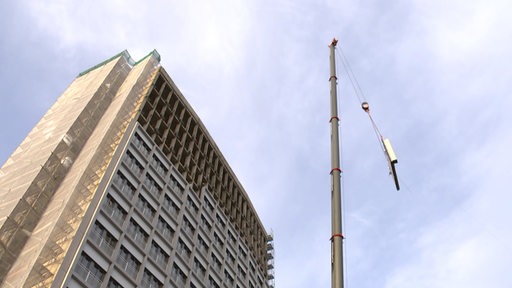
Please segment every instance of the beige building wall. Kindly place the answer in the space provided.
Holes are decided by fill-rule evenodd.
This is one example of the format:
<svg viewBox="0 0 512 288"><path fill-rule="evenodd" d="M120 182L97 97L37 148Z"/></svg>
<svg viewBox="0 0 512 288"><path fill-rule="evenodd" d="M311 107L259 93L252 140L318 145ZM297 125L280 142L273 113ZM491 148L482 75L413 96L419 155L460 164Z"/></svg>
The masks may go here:
<svg viewBox="0 0 512 288"><path fill-rule="evenodd" d="M99 67L79 77L75 80L30 133L1 169L0 238L0 279L6 287L22 287L21 283L30 284L42 284L41 280L51 281L87 207L98 183L123 131L136 114L137 108L152 82L150 77L155 75L158 67L158 60L153 57L148 57L132 69L128 53L122 53ZM126 103L129 95L132 102ZM25 283L30 273L31 279Z"/></svg>

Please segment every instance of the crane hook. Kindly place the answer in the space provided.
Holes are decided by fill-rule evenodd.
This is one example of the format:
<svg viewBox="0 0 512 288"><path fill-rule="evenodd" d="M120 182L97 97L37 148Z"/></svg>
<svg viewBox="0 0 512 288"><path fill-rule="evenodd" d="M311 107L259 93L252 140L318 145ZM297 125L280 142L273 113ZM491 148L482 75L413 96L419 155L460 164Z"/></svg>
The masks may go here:
<svg viewBox="0 0 512 288"><path fill-rule="evenodd" d="M367 113L369 113L369 104L366 102L362 102L361 106L363 110Z"/></svg>

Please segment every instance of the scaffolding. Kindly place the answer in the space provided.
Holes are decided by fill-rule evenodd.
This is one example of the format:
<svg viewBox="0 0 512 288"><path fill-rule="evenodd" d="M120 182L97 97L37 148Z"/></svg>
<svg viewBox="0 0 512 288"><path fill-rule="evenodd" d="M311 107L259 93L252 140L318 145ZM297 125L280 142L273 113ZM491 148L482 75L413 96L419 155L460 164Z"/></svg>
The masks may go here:
<svg viewBox="0 0 512 288"><path fill-rule="evenodd" d="M135 116L158 70L158 61L154 57L138 69L134 69L128 57L122 57L112 63L106 65L105 71L99 70L91 74L81 74L62 97L58 99L59 106L54 105L40 122L45 125L44 119L65 115L59 119L63 124L61 130L62 136L48 158L40 168L37 176L20 200L21 204L27 203L26 213L12 213L2 228L13 232L3 236L2 242L7 244L9 254L0 254L4 278L0 276L0 283L6 287L47 287L51 285L76 234L84 216L91 202L124 132ZM75 118L70 116L67 120L65 112L76 108L76 100L85 102L83 108ZM129 90L123 89L125 81L131 75L138 82ZM104 77L98 86L91 86L90 82L98 82L98 77ZM70 119L72 124L63 129ZM38 124L34 131L42 127ZM119 94L125 95L121 97L115 97ZM10 260L5 256L12 255ZM84 95L89 93L89 99ZM80 91L78 96L75 91Z"/></svg>
<svg viewBox="0 0 512 288"><path fill-rule="evenodd" d="M275 286L274 262L274 241L273 232L267 235L267 284L269 288L274 288Z"/></svg>

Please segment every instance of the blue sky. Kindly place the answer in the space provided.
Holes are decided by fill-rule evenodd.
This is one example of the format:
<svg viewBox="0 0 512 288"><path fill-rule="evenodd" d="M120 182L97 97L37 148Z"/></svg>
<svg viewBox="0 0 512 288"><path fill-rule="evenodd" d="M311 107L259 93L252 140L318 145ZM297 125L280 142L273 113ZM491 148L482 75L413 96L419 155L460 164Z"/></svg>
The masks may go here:
<svg viewBox="0 0 512 288"><path fill-rule="evenodd" d="M162 64L199 115L249 194L265 226L275 234L276 287L330 287L330 214L329 79L328 44L336 36L372 109L372 114L384 136L390 138L399 159L397 168L403 189L395 192L383 155L366 114L361 109L339 59L339 88L342 144L345 252L347 287L435 287L484 287L507 288L512 286L512 231L508 222L512 217L509 160L512 141L511 84L512 21L509 15L512 5L509 1L489 0L460 1L456 0L406 1L347 0L217 1L99 1L7 1L0 12L0 162L4 162L51 105L80 72L126 49L137 60L156 48L162 56Z"/></svg>

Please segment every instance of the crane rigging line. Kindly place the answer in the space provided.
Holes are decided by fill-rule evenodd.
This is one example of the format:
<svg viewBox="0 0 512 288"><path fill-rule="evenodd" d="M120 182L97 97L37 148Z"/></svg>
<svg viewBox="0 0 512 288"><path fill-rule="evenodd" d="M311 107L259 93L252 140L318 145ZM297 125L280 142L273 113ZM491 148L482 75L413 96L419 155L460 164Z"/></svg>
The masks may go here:
<svg viewBox="0 0 512 288"><path fill-rule="evenodd" d="M364 94L355 75L352 70L350 64L343 51L341 45L339 47L336 51L338 55L339 59L340 58L346 72L351 83L355 93L360 103L361 104L366 101Z"/></svg>
<svg viewBox="0 0 512 288"><path fill-rule="evenodd" d="M383 137L370 112L369 106L365 96L357 79L354 74L349 62L344 53L342 49L341 45L338 45L339 49L336 49L338 56L342 63L345 71L349 79L354 90L355 94L359 101L363 109L368 115L375 133L377 137L379 144L383 151L386 151L382 143Z"/></svg>
<svg viewBox="0 0 512 288"><path fill-rule="evenodd" d="M385 139L379 129L370 112L370 108L368 103L365 98L364 94L346 56L345 56L340 44L339 49L335 50L337 54L336 55L341 61L348 77L351 83L355 93L360 103L362 108L368 115L371 122L380 147L382 149L385 159L387 160L390 171L390 175L392 175L394 179L395 185L397 190L399 190L399 184L395 169L395 165L398 161L394 152L391 146L389 139Z"/></svg>

